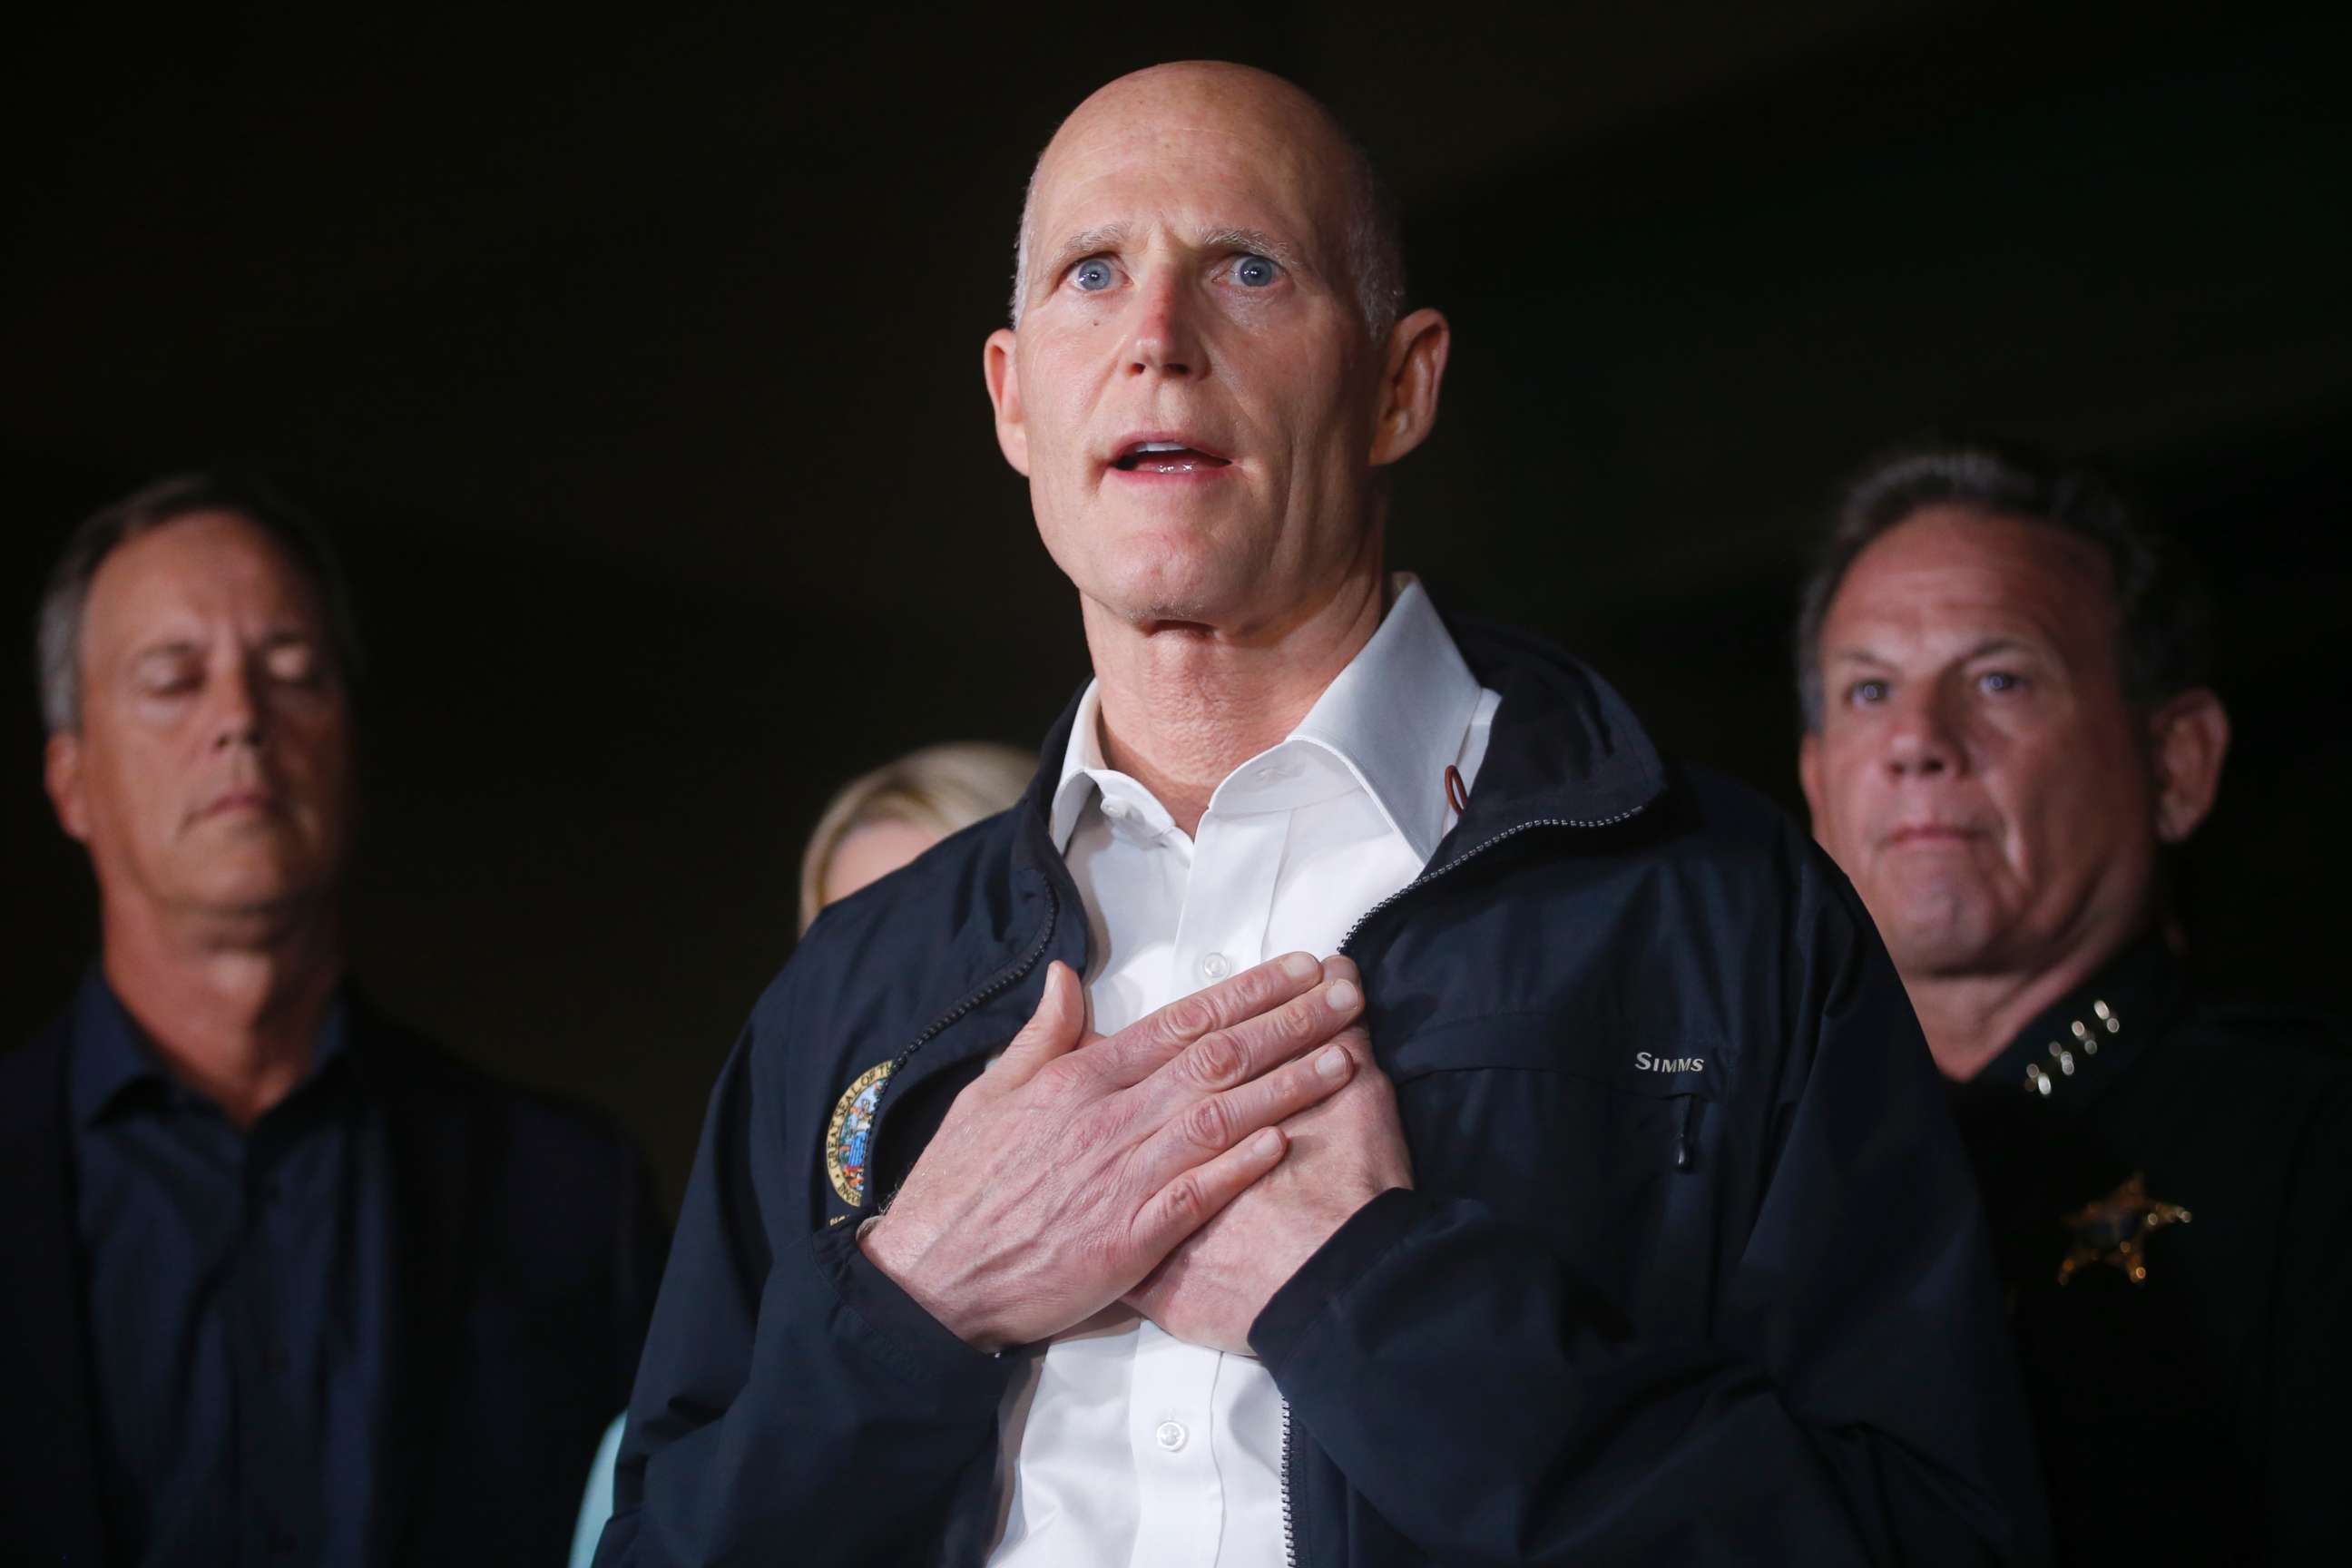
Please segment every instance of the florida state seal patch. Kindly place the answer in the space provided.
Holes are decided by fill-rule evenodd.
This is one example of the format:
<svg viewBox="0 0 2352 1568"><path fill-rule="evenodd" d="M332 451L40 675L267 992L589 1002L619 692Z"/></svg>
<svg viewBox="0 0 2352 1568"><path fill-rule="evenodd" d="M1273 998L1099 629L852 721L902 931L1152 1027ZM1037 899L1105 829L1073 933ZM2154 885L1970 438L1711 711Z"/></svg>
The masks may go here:
<svg viewBox="0 0 2352 1568"><path fill-rule="evenodd" d="M833 1111L825 1138L824 1152L827 1173L835 1193L852 1207L862 1205L873 1121L882 1088L893 1068L887 1060L863 1072L839 1099Z"/></svg>

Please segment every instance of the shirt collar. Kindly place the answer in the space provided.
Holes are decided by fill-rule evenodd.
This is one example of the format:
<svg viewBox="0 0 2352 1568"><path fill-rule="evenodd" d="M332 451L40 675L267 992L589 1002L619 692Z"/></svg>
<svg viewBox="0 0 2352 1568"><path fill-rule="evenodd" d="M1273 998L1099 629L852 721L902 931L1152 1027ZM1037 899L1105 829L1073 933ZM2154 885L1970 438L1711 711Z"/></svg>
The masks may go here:
<svg viewBox="0 0 2352 1568"><path fill-rule="evenodd" d="M1962 1087L1974 1093L2023 1094L2038 1102L2073 1109L2089 1105L2110 1090L2152 1039L2160 1037L2186 1004L2186 984L2158 929L2149 931L2111 958L2096 973L2030 1022L2008 1047Z"/></svg>
<svg viewBox="0 0 2352 1568"><path fill-rule="evenodd" d="M1443 835L1447 810L1444 771L1458 758L1482 692L1422 584L1409 574L1398 574L1393 601L1372 637L1335 679L1285 742L1234 770L1212 796L1211 810L1286 809L1360 787L1419 858L1427 861ZM1146 816L1166 815L1135 782L1108 768L1099 738L1100 682L1090 682L1078 704L1052 804L1050 826L1055 846L1065 847L1085 806L1098 789Z"/></svg>
<svg viewBox="0 0 2352 1568"><path fill-rule="evenodd" d="M121 1097L139 1085L152 1083L167 1093L189 1093L163 1065L145 1034L103 977L101 970L94 963L86 974L72 1005L73 1037L68 1088L69 1111L77 1124L87 1125L98 1121ZM331 1063L347 1054L349 1035L345 997L340 987L325 1014L302 1084L316 1080Z"/></svg>

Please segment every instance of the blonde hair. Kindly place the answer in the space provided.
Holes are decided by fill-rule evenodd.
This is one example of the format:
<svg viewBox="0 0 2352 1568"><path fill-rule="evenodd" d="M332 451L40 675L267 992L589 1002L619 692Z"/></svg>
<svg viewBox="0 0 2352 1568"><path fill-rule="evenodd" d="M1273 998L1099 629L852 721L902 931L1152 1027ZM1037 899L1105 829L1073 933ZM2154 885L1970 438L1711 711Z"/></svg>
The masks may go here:
<svg viewBox="0 0 2352 1568"><path fill-rule="evenodd" d="M943 837L1012 806L1026 788L1038 765L1035 757L1005 744L975 742L940 743L919 750L851 781L834 795L812 834L801 862L799 928L804 933L827 900L823 884L827 864L842 841L856 829L884 822L902 823L934 831Z"/></svg>

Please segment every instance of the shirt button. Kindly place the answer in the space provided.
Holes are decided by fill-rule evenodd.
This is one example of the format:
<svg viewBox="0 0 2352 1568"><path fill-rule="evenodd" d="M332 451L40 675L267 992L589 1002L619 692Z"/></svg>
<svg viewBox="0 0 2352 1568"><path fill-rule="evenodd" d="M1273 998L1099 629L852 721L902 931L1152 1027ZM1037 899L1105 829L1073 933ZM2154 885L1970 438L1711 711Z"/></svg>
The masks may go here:
<svg viewBox="0 0 2352 1568"><path fill-rule="evenodd" d="M1165 1451L1172 1453L1181 1450L1188 1438L1188 1429L1181 1424L1171 1420L1161 1423L1155 1431L1155 1438L1159 1446Z"/></svg>
<svg viewBox="0 0 2352 1568"><path fill-rule="evenodd" d="M1101 808L1106 817L1115 821L1122 821L1129 817L1133 808L1125 801L1113 798L1105 800Z"/></svg>
<svg viewBox="0 0 2352 1568"><path fill-rule="evenodd" d="M1198 966L1200 974L1204 980L1214 981L1222 979L1231 972L1230 961L1221 952L1211 952L1201 959Z"/></svg>

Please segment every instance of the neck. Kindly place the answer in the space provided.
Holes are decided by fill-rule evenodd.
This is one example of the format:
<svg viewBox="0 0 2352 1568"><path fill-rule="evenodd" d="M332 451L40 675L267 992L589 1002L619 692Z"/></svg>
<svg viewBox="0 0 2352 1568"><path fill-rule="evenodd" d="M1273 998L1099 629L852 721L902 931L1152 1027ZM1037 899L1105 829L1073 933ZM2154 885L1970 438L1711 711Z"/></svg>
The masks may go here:
<svg viewBox="0 0 2352 1568"><path fill-rule="evenodd" d="M2055 964L2027 973L1974 973L1952 975L1904 975L1904 984L1939 1071L1952 1081L1969 1081L1998 1058L2034 1018L2085 983L2131 941L2128 936L2109 945L2084 948Z"/></svg>
<svg viewBox="0 0 2352 1568"><path fill-rule="evenodd" d="M1084 603L1087 635L1100 693L1101 737L1106 763L1146 786L1187 834L1194 833L1216 787L1236 766L1285 739L1376 631L1385 608L1384 581L1376 551L1363 569L1351 574L1328 598L1278 624L1238 629L1197 623L1126 622L1090 600Z"/></svg>
<svg viewBox="0 0 2352 1568"><path fill-rule="evenodd" d="M109 899L104 905L102 969L108 983L177 1079L214 1101L238 1127L249 1127L289 1092L304 1074L341 973L340 932L333 914L305 911L309 918L169 919L152 909Z"/></svg>

